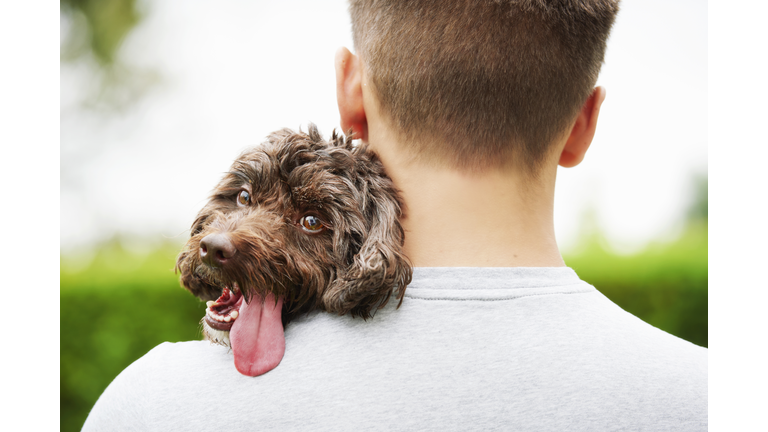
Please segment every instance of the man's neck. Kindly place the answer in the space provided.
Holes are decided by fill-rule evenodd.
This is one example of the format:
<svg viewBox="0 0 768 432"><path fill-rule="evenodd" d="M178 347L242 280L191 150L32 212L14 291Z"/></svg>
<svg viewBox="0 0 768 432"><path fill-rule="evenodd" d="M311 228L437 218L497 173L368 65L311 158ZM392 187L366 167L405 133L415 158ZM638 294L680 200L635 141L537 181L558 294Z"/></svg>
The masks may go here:
<svg viewBox="0 0 768 432"><path fill-rule="evenodd" d="M383 136L371 136L371 146L380 156L390 177L401 192L405 203L405 216L401 222L405 230L405 252L415 267L558 267L564 265L555 240L553 221L553 209L555 170L551 170L538 181L534 182L515 170L486 170L480 173L463 173L456 170L420 163L407 157L407 151Z"/></svg>

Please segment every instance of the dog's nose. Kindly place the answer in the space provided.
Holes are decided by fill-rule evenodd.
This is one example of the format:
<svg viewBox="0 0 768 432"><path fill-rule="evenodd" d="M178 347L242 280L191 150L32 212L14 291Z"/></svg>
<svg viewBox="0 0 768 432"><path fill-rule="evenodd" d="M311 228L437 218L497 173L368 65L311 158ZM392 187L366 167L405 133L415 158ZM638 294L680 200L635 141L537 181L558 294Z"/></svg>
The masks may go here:
<svg viewBox="0 0 768 432"><path fill-rule="evenodd" d="M224 265L226 261L233 257L237 251L229 238L226 234L218 233L213 234L209 234L200 241L200 256L203 262L212 267L220 267Z"/></svg>

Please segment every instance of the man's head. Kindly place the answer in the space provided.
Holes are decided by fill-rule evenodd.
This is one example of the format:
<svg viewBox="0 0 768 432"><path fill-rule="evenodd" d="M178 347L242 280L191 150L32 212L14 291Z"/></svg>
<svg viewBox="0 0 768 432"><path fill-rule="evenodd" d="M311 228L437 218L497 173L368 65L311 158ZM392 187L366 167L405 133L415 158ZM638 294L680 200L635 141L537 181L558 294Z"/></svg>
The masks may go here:
<svg viewBox="0 0 768 432"><path fill-rule="evenodd" d="M534 173L551 151L552 143L570 130L592 95L598 103L605 94L593 91L605 51L606 41L618 8L618 0L489 0L427 1L397 0L391 1L351 0L350 8L355 48L360 58L360 71L378 102L378 110L398 136L398 140L417 157L453 167L473 169L512 164ZM364 116L347 116L346 126L343 102L339 99L343 126L354 128L361 138L367 133ZM350 85L339 80L341 87Z"/></svg>

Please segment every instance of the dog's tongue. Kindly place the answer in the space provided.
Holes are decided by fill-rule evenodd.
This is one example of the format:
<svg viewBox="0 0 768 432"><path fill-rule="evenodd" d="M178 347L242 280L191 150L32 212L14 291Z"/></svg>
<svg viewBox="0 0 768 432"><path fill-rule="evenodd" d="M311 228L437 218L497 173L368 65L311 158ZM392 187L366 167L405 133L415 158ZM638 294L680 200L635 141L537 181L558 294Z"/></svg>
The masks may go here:
<svg viewBox="0 0 768 432"><path fill-rule="evenodd" d="M253 295L249 303L243 301L239 311L239 315L230 331L230 343L234 355L235 367L241 373L248 376L256 376L261 375L275 368L280 362L284 354L285 348L284 332L281 319L281 313L283 301L281 297L276 303L273 295L269 294L264 301L258 296Z"/></svg>

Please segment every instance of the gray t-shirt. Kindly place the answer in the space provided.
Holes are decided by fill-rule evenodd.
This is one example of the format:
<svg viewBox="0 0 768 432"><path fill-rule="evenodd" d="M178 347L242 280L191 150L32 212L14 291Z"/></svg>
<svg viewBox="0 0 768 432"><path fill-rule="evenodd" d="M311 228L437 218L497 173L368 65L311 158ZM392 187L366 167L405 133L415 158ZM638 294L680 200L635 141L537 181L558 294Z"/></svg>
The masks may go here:
<svg viewBox="0 0 768 432"><path fill-rule="evenodd" d="M568 268L417 268L400 309L393 301L368 321L318 312L296 320L287 326L285 356L277 368L259 377L243 376L235 370L232 354L226 348L203 341L161 344L123 371L102 394L85 423L83 431L274 431L415 430L454 431L481 430L527 431L707 431L707 350L656 329L619 308Z"/></svg>

